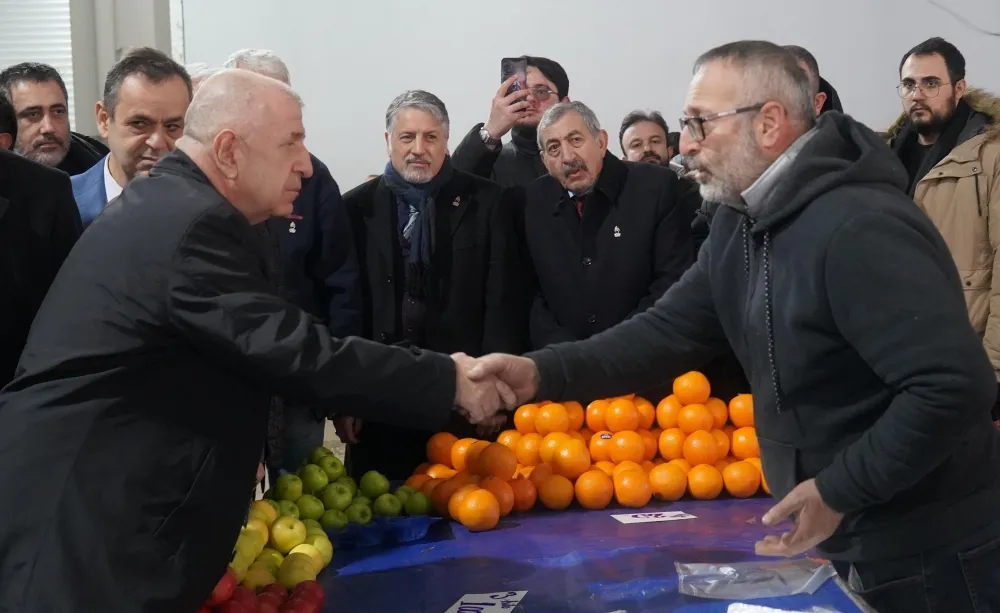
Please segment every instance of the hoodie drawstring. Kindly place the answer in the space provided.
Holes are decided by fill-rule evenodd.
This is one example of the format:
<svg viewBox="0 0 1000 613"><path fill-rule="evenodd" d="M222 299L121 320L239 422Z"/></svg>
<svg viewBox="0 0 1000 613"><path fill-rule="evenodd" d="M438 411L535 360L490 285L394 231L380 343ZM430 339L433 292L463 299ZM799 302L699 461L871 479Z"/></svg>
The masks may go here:
<svg viewBox="0 0 1000 613"><path fill-rule="evenodd" d="M764 303L768 358L772 384L774 393L776 412L781 413L781 399L779 373L776 365L775 350L773 316L772 284L770 261L770 232L766 229L763 233L763 247L762 254L764 293ZM745 271L749 280L750 273L750 240L749 232L753 225L753 220L747 217L741 227L744 250Z"/></svg>
<svg viewBox="0 0 1000 613"><path fill-rule="evenodd" d="M979 181L979 173L975 173L975 189L976 195L978 216L982 217L981 199Z"/></svg>

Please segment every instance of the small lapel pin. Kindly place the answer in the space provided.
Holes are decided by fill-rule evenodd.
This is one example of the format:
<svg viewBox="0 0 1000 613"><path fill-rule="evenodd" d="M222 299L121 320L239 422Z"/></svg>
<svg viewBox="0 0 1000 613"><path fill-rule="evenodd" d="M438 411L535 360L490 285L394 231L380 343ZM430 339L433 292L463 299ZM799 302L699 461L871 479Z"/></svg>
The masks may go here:
<svg viewBox="0 0 1000 613"><path fill-rule="evenodd" d="M619 227L615 225L614 230L614 237L616 238L620 238L621 236L621 232Z"/></svg>
<svg viewBox="0 0 1000 613"><path fill-rule="evenodd" d="M453 207L457 207L461 205L460 197L456 197L452 204Z"/></svg>
<svg viewBox="0 0 1000 613"><path fill-rule="evenodd" d="M289 226L289 233L295 233L296 231L296 225L294 221L292 221Z"/></svg>

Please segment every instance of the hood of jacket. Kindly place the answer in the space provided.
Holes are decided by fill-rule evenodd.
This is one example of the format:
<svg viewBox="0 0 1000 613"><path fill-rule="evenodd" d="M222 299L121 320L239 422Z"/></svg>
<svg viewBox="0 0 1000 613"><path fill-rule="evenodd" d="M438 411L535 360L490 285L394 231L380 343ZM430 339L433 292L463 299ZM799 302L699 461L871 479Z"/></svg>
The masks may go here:
<svg viewBox="0 0 1000 613"><path fill-rule="evenodd" d="M971 108L974 115L980 115L983 121L979 124L981 128L985 123L985 130L977 130L987 132L990 139L1000 138L1000 98L986 90L970 88L962 98ZM902 112L884 134L886 141L891 143L909 124L906 112ZM961 143L968 138L962 138Z"/></svg>
<svg viewBox="0 0 1000 613"><path fill-rule="evenodd" d="M837 111L821 114L815 127L799 139L784 153L743 193L746 204L745 210L754 221L753 233L765 231L793 216L819 196L839 187L851 184L879 184L905 191L908 181L907 174L895 156L875 132L848 116Z"/></svg>
<svg viewBox="0 0 1000 613"><path fill-rule="evenodd" d="M820 78L820 92L826 94L826 99L820 113L824 113L831 111L843 112L842 104L837 91L828 81L821 77Z"/></svg>

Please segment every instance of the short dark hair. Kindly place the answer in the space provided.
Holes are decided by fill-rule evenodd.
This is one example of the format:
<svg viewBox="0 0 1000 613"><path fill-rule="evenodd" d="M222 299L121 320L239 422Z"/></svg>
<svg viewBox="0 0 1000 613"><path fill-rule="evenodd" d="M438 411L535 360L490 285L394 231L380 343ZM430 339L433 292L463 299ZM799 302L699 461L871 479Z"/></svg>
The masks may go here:
<svg viewBox="0 0 1000 613"><path fill-rule="evenodd" d="M533 67L540 71L556 87L558 96L560 100L568 96L569 86L569 80L567 74L561 65L557 62L548 58L533 56L524 56L528 66Z"/></svg>
<svg viewBox="0 0 1000 613"><path fill-rule="evenodd" d="M806 65L810 73L809 77L814 86L814 88L818 93L819 87L820 73L818 63L814 55L803 47L796 45L784 45L784 49L791 53L798 61Z"/></svg>
<svg viewBox="0 0 1000 613"><path fill-rule="evenodd" d="M903 65L910 56L921 56L940 55L944 60L948 73L949 78L952 83L965 79L966 73L966 61L961 52L951 43L940 37L933 37L924 41L907 51L902 58L899 65L899 73L901 77Z"/></svg>
<svg viewBox="0 0 1000 613"><path fill-rule="evenodd" d="M189 101L193 95L193 88L191 79L185 68L166 54L156 49L149 47L140 47L130 51L114 64L107 74L104 86L103 97L103 102L109 116L113 117L122 84L128 76L141 75L153 83L158 83L173 77L180 77L187 87Z"/></svg>
<svg viewBox="0 0 1000 613"><path fill-rule="evenodd" d="M10 134L12 138L12 146L15 141L16 143L18 126L17 119L13 105L10 100L8 100L6 96L0 95L0 134Z"/></svg>
<svg viewBox="0 0 1000 613"><path fill-rule="evenodd" d="M54 82L58 84L64 96L65 101L68 105L68 93L65 83L57 70L51 66L43 63L25 62L6 67L0 74L0 92L12 103L11 89L17 84L24 81L40 83Z"/></svg>
<svg viewBox="0 0 1000 613"><path fill-rule="evenodd" d="M623 153L625 150L623 139L625 131L636 124L646 121L654 123L663 130L665 139L669 139L669 129L667 124L661 113L657 111L653 111L649 112L640 110L634 110L626 115L622 122L619 133L619 142Z"/></svg>

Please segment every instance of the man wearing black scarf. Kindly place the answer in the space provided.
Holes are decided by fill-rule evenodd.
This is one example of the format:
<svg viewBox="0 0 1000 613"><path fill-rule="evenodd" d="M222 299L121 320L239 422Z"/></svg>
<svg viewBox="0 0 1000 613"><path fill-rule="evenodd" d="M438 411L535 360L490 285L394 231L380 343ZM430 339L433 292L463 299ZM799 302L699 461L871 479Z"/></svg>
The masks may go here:
<svg viewBox="0 0 1000 613"><path fill-rule="evenodd" d="M403 93L393 101L386 112L386 139L389 158L384 174L350 191L344 198L357 244L365 306L363 314L364 336L376 341L478 356L497 351L520 351L526 342L528 297L520 295L525 289L510 209L517 206L518 193L454 167L447 154L449 120L444 102L429 92L417 90ZM433 432L412 430L376 423L366 423L362 431L357 420L339 417L335 421L339 435L349 443L348 463L351 474L358 476L374 468L392 479L405 479L425 458L426 442ZM456 419L448 429L459 436L476 436L475 428Z"/></svg>
<svg viewBox="0 0 1000 613"><path fill-rule="evenodd" d="M1000 311L991 308L1000 297L1000 286L993 287L995 254L1000 246L1000 227L995 222L1000 216L1000 99L985 92L966 87L964 57L955 46L941 38L931 38L907 52L900 63L898 92L902 100L903 112L887 133L890 144L909 174L908 192L933 221L947 242L960 274L971 323L984 339L984 345L1000 381ZM999 406L994 408L994 419L1000 419Z"/></svg>

